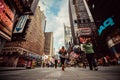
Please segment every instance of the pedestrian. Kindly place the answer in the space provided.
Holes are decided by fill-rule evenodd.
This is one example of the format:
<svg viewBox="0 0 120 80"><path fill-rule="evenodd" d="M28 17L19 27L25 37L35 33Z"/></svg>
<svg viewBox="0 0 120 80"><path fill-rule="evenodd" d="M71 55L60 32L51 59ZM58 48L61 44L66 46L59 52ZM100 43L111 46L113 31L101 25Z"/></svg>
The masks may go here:
<svg viewBox="0 0 120 80"><path fill-rule="evenodd" d="M63 45L62 47L59 51L61 64L62 65L62 69L64 72L65 64L64 66L65 62L66 56L67 53Z"/></svg>
<svg viewBox="0 0 120 80"><path fill-rule="evenodd" d="M87 38L84 44L83 45L83 46L86 56L89 66L90 70L93 70L94 67L94 70L98 70L97 65L95 61L94 54L93 46L91 40L91 38Z"/></svg>
<svg viewBox="0 0 120 80"><path fill-rule="evenodd" d="M104 55L103 60L103 66L108 66L108 61L106 57Z"/></svg>
<svg viewBox="0 0 120 80"><path fill-rule="evenodd" d="M59 57L58 54L56 54L53 56L55 64L55 68L57 68L58 62Z"/></svg>

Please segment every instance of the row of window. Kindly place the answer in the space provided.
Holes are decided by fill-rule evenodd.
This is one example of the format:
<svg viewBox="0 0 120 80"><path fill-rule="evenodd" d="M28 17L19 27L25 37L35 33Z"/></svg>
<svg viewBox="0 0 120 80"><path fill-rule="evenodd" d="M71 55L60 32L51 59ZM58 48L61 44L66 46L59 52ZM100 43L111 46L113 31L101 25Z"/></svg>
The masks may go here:
<svg viewBox="0 0 120 80"><path fill-rule="evenodd" d="M73 21L76 23L86 23L90 22L90 21L89 17L88 19L78 19L78 21L76 20Z"/></svg>

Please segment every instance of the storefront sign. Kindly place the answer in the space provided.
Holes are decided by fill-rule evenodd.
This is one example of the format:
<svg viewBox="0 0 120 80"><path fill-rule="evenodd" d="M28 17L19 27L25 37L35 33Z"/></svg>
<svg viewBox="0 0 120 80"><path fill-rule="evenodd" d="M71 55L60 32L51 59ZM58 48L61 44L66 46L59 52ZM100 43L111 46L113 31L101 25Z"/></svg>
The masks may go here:
<svg viewBox="0 0 120 80"><path fill-rule="evenodd" d="M115 24L112 18L111 17L109 18L103 22L103 24L99 27L98 32L99 36L102 34L103 30L104 30L108 27L113 26Z"/></svg>
<svg viewBox="0 0 120 80"><path fill-rule="evenodd" d="M27 20L29 16L30 15L24 15L20 17L18 22L15 28L13 33L22 33L25 26Z"/></svg>

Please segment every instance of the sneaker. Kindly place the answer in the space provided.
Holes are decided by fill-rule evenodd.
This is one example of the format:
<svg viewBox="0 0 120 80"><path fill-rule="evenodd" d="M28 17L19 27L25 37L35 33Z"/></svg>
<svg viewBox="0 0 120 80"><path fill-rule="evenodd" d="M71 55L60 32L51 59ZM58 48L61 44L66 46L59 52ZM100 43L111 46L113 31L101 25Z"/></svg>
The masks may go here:
<svg viewBox="0 0 120 80"><path fill-rule="evenodd" d="M93 67L89 67L90 70L93 70Z"/></svg>
<svg viewBox="0 0 120 80"><path fill-rule="evenodd" d="M94 69L89 69L92 70Z"/></svg>
<svg viewBox="0 0 120 80"><path fill-rule="evenodd" d="M64 66L62 66L62 71L64 71Z"/></svg>

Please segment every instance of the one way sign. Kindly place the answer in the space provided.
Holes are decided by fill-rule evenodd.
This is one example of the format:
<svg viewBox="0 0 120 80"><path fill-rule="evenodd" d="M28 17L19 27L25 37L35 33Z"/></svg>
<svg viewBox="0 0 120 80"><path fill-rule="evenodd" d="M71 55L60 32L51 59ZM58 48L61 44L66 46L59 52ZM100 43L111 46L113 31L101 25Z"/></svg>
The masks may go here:
<svg viewBox="0 0 120 80"><path fill-rule="evenodd" d="M29 16L30 15L24 15L20 17L18 23L17 23L13 33L22 33L25 26L27 20Z"/></svg>

